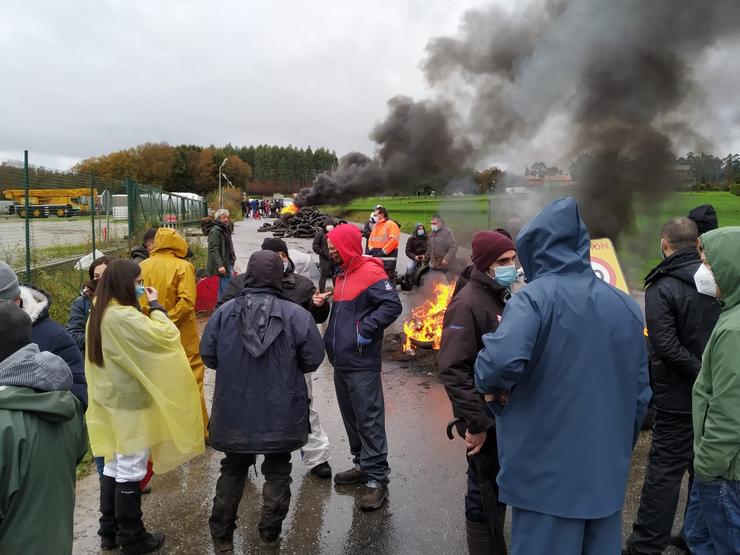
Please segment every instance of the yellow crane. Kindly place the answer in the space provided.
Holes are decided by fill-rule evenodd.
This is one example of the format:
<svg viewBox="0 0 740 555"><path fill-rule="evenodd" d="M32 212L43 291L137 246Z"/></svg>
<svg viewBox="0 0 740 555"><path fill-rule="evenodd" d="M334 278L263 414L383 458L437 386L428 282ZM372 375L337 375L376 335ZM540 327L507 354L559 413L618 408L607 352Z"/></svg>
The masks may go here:
<svg viewBox="0 0 740 555"><path fill-rule="evenodd" d="M29 217L43 218L53 215L60 217L68 217L88 213L96 208L97 190L88 188L59 188L57 189L29 189ZM15 203L9 210L9 214L16 214L21 218L26 218L25 199L26 191L22 189L7 189L2 192L6 199L11 200Z"/></svg>

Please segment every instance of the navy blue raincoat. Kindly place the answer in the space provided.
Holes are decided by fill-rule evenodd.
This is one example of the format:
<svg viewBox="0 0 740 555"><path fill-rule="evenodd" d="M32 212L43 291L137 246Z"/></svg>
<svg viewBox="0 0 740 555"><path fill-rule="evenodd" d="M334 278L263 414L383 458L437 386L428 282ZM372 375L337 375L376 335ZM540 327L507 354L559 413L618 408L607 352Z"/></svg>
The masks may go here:
<svg viewBox="0 0 740 555"><path fill-rule="evenodd" d="M566 518L591 519L607 517L622 509L631 455L651 394L642 314L637 304L627 295L597 278L590 266L590 238L573 198L562 198L547 207L517 235L516 249L529 284L509 300L497 332L483 336L484 349L479 353L475 366L476 384L480 392L511 391L507 406L492 402L489 406L495 413L501 471L498 476L501 502L517 508Z"/></svg>

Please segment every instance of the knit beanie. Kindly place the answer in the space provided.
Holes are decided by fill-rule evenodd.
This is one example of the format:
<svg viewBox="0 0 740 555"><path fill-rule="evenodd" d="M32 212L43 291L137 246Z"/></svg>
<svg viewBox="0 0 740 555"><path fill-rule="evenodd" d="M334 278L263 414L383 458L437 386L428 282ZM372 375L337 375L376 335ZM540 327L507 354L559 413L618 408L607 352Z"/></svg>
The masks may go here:
<svg viewBox="0 0 740 555"><path fill-rule="evenodd" d="M476 268L482 272L486 272L489 266L504 253L510 250L515 250L515 246L512 240L499 232L493 231L480 231L475 234L472 241L472 260Z"/></svg>
<svg viewBox="0 0 740 555"><path fill-rule="evenodd" d="M32 334L32 323L30 317L18 306L13 301L7 300L0 300L0 337L2 337L2 341L0 341L0 360L3 360L31 342Z"/></svg>
<svg viewBox="0 0 740 555"><path fill-rule="evenodd" d="M4 262L0 261L0 300L16 300L20 295L20 289L17 276L11 267Z"/></svg>
<svg viewBox="0 0 740 555"><path fill-rule="evenodd" d="M261 248L263 250L270 250L276 252L283 252L288 253L288 247L286 243L282 239L278 238L266 238L263 242Z"/></svg>

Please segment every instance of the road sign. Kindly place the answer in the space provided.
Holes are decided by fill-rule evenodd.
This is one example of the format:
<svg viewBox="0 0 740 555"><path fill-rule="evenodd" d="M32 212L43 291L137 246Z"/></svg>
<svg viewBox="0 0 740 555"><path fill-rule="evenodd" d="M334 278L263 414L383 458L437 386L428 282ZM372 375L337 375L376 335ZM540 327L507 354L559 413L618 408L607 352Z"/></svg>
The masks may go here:
<svg viewBox="0 0 740 555"><path fill-rule="evenodd" d="M597 277L619 289L629 294L627 283L618 260L617 255L611 240L607 238L591 240L590 254L592 267Z"/></svg>

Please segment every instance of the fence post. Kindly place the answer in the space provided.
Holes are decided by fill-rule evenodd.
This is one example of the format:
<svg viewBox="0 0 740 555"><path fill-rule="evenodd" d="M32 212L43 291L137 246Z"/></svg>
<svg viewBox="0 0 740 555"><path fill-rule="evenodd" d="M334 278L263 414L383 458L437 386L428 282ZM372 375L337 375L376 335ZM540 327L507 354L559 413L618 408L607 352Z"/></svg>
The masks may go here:
<svg viewBox="0 0 740 555"><path fill-rule="evenodd" d="M30 205L29 194L30 184L28 158L28 150L24 150L24 180L25 198L24 202L25 230L25 259L26 281L27 283L31 283L31 256L30 233Z"/></svg>
<svg viewBox="0 0 740 555"><path fill-rule="evenodd" d="M95 218L96 196L94 186L94 180L93 171L91 168L90 173L90 197L88 205L90 209L91 215L92 246L93 259L95 257L96 248L95 225Z"/></svg>
<svg viewBox="0 0 740 555"><path fill-rule="evenodd" d="M124 183L127 193L127 209L128 227L129 249L132 247L132 242L135 232L135 224L136 194L134 182L130 178L125 178Z"/></svg>

